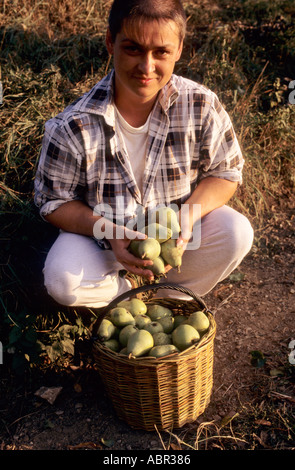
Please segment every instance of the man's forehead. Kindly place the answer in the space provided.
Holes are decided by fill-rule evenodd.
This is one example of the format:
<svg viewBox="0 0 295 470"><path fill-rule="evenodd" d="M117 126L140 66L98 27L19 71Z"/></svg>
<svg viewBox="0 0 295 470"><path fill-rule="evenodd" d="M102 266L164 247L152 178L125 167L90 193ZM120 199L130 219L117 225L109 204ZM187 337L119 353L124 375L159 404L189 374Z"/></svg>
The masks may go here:
<svg viewBox="0 0 295 470"><path fill-rule="evenodd" d="M124 22L120 35L121 35L121 41L130 41L138 45L145 46L150 46L151 44L156 47L170 46L174 46L176 41L179 39L179 29L176 23L170 20L156 20L130 21L128 20Z"/></svg>

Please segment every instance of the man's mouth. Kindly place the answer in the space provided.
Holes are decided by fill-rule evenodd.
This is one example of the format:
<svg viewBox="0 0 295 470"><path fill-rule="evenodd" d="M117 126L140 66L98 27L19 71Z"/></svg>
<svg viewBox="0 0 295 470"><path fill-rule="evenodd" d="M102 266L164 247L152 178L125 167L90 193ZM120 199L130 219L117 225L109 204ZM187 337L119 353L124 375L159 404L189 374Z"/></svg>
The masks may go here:
<svg viewBox="0 0 295 470"><path fill-rule="evenodd" d="M155 78L150 78L146 77L136 76L136 80L140 82L141 84L146 85L150 84L154 79Z"/></svg>

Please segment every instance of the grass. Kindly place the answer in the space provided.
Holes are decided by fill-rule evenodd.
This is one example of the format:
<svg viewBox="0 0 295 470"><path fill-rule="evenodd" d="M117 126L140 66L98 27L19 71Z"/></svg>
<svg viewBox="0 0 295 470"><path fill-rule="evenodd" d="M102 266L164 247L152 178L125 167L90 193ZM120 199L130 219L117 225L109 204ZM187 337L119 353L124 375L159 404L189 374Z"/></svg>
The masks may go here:
<svg viewBox="0 0 295 470"><path fill-rule="evenodd" d="M0 224L1 228L0 275L1 282L0 303L3 313L0 318L0 340L15 353L7 356L8 372L14 374L34 367L40 357L36 342L42 340L47 352L58 337L60 355L64 352L61 341L68 340L67 347L71 345L71 338L62 337L60 328L63 324L72 322L81 336L88 334L80 322L79 312L70 312L49 301L42 286L42 267L48 249L56 235L56 230L41 220L32 202L34 176L40 150L45 121L55 115L69 103L93 86L111 67L104 43L107 11L111 2L98 0L68 1L13 0L1 2L0 11L0 74L3 87L3 103L0 107ZM294 192L295 177L294 158L295 124L295 106L288 102L288 83L295 78L295 8L293 0L242 0L237 2L221 0L184 1L188 19L188 34L182 58L177 65L176 72L203 83L217 93L232 118L245 158L244 182L231 204L249 217L257 232L255 243L258 247L262 227ZM232 446L233 439L221 437L211 423L202 425L192 446L204 446L204 435L210 436L210 445ZM240 421L237 440L243 441L248 417L257 412L254 405ZM256 447L253 439L245 445Z"/></svg>

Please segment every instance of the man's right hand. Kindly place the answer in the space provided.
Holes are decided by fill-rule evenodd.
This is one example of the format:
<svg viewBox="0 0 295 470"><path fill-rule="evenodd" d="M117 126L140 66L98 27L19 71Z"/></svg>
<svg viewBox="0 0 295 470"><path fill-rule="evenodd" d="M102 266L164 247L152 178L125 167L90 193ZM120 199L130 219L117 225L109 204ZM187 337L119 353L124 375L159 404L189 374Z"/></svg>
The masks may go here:
<svg viewBox="0 0 295 470"><path fill-rule="evenodd" d="M143 240L148 237L143 233L130 230L124 227L123 226L121 232L123 232L125 238L116 238L108 239L109 243L111 244L112 250L115 255L118 262L129 272L136 275L145 277L153 280L154 276L152 272L147 268L154 263L150 260L144 260L137 257L132 254L128 249L131 241L134 240Z"/></svg>
<svg viewBox="0 0 295 470"><path fill-rule="evenodd" d="M152 271L148 270L147 267L154 263L150 260L143 260L133 255L128 249L131 241L134 240L143 240L147 238L147 235L140 232L131 230L123 226L119 226L108 220L103 217L96 222L94 229L94 236L97 238L104 236L110 244L113 252L118 262L129 272L136 275L146 277L152 280L154 276Z"/></svg>

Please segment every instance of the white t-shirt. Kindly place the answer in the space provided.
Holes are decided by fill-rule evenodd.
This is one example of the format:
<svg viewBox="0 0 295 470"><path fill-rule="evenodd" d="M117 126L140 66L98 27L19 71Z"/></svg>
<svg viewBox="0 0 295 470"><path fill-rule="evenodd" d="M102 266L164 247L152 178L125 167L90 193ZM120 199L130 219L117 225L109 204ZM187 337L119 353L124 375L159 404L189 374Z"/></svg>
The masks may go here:
<svg viewBox="0 0 295 470"><path fill-rule="evenodd" d="M151 113L143 126L136 128L131 126L123 117L119 112L117 108L115 108L117 113L118 121L122 137L124 141L129 157L135 180L138 186L141 193L142 193L142 184L145 167L147 142L149 127Z"/></svg>

